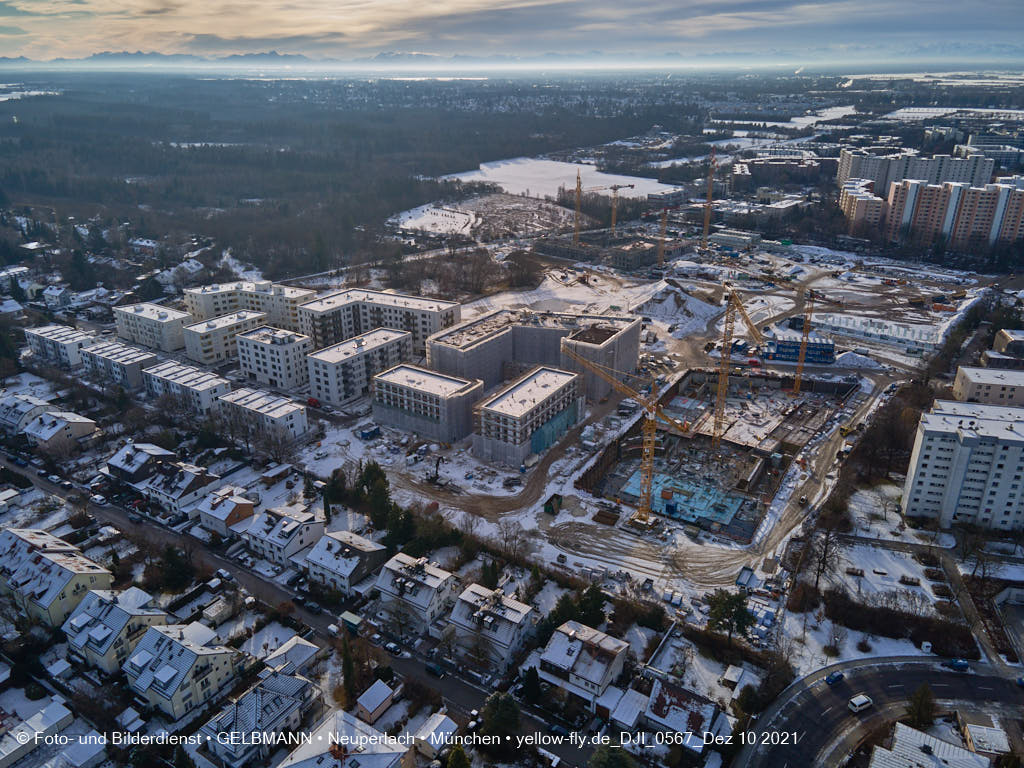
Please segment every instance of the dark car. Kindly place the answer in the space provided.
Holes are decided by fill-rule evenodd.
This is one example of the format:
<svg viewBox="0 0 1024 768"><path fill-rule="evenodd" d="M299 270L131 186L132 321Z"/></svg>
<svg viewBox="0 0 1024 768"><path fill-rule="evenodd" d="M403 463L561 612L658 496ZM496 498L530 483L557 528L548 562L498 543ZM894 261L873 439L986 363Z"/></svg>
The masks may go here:
<svg viewBox="0 0 1024 768"><path fill-rule="evenodd" d="M49 471L44 467L40 467L42 468L37 469L37 475L40 477L46 477L49 473Z"/></svg>
<svg viewBox="0 0 1024 768"><path fill-rule="evenodd" d="M969 664L967 660L962 658L955 658L942 662L942 666L943 666L954 671L965 671L969 669Z"/></svg>
<svg viewBox="0 0 1024 768"><path fill-rule="evenodd" d="M845 676L843 672L836 671L829 674L825 679L826 684L830 686L834 686L843 680Z"/></svg>
<svg viewBox="0 0 1024 768"><path fill-rule="evenodd" d="M441 667L437 664L430 663L424 665L425 671L429 674L439 678L444 678L444 672Z"/></svg>
<svg viewBox="0 0 1024 768"><path fill-rule="evenodd" d="M549 724L547 728L548 733L559 736L563 737L567 737L569 734L568 730L562 726L557 724Z"/></svg>
<svg viewBox="0 0 1024 768"><path fill-rule="evenodd" d="M320 615L323 611L322 607L316 602L308 602L306 605L306 610L315 615Z"/></svg>
<svg viewBox="0 0 1024 768"><path fill-rule="evenodd" d="M12 460L14 464L20 467L24 467L28 466L28 461L22 457L18 456L20 457L16 457Z"/></svg>
<svg viewBox="0 0 1024 768"><path fill-rule="evenodd" d="M304 605L306 598L301 595L296 595L291 598L291 600L294 604L300 606Z"/></svg>

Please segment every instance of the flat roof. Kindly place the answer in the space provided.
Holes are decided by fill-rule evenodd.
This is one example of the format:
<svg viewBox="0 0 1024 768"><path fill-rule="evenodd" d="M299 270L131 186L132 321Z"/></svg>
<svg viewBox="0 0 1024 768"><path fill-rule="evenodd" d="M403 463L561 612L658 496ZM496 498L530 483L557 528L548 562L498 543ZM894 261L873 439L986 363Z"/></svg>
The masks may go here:
<svg viewBox="0 0 1024 768"><path fill-rule="evenodd" d="M34 335L62 343L67 343L95 338L93 334L70 326L55 324L46 326L33 328L26 328L25 333Z"/></svg>
<svg viewBox="0 0 1024 768"><path fill-rule="evenodd" d="M931 411L921 417L921 425L926 431L952 433L960 431L1007 442L1013 441L1024 442L1024 408L1001 405L991 405L944 400L935 402Z"/></svg>
<svg viewBox="0 0 1024 768"><path fill-rule="evenodd" d="M141 317L158 322L191 321L191 314L161 305L152 303L143 302L137 304L117 307L113 310L128 316Z"/></svg>
<svg viewBox="0 0 1024 768"><path fill-rule="evenodd" d="M240 310L227 314L184 326L185 330L200 333L227 328L254 320L261 320L266 317L265 313L249 310Z"/></svg>
<svg viewBox="0 0 1024 768"><path fill-rule="evenodd" d="M569 333L577 332L585 329L588 324L601 324L614 327L621 331L636 323L642 322L639 317L616 315L539 311L524 309L499 309L484 316L461 323L431 336L430 343L435 344L439 343L463 349L485 341L506 330L517 327L536 327L558 329L563 329Z"/></svg>
<svg viewBox="0 0 1024 768"><path fill-rule="evenodd" d="M540 367L522 377L482 404L481 408L500 414L519 418L563 387L567 386L578 374L551 367Z"/></svg>
<svg viewBox="0 0 1024 768"><path fill-rule="evenodd" d="M316 292L312 290L274 283L270 281L236 281L231 282L207 285L185 289L185 293L195 295L207 295L221 293L245 292L283 295L289 297L314 296Z"/></svg>
<svg viewBox="0 0 1024 768"><path fill-rule="evenodd" d="M958 375L962 373L964 377L973 383L1004 386L1024 386L1024 371L978 367L961 366L958 371Z"/></svg>
<svg viewBox="0 0 1024 768"><path fill-rule="evenodd" d="M288 398L270 393L265 391L247 388L240 388L219 397L220 400L240 407L276 418L293 411L304 410L304 406Z"/></svg>
<svg viewBox="0 0 1024 768"><path fill-rule="evenodd" d="M400 364L375 376L373 380L385 382L444 397L450 396L475 385L479 380L470 380L447 375L409 364Z"/></svg>
<svg viewBox="0 0 1024 768"><path fill-rule="evenodd" d="M115 341L101 341L91 345L82 352L118 363L123 364L142 363L148 360L156 360L156 355L149 351Z"/></svg>
<svg viewBox="0 0 1024 768"><path fill-rule="evenodd" d="M328 312L349 304L360 302L372 303L425 311L441 311L457 306L457 302L379 291L371 291L360 289L348 289L323 296L301 305L303 309L313 312Z"/></svg>
<svg viewBox="0 0 1024 768"><path fill-rule="evenodd" d="M310 342L310 337L294 331L267 326L260 327L237 334L236 338L267 345L281 345L299 343L305 340Z"/></svg>
<svg viewBox="0 0 1024 768"><path fill-rule="evenodd" d="M389 343L393 343L405 337L412 338L411 332L384 328L378 328L317 351L307 356L310 358L333 364L342 362L350 358Z"/></svg>
<svg viewBox="0 0 1024 768"><path fill-rule="evenodd" d="M157 365L143 370L143 374L148 374L193 390L201 391L213 388L220 385L229 386L228 380L205 370L173 361L166 361Z"/></svg>

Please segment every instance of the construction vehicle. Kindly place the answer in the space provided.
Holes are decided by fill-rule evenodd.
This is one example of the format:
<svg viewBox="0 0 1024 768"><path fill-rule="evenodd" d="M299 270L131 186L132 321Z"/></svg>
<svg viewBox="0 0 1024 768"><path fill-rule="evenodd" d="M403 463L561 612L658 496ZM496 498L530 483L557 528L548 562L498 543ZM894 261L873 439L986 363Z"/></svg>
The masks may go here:
<svg viewBox="0 0 1024 768"><path fill-rule="evenodd" d="M727 289L726 298L726 308L723 326L722 343L715 404L713 416L712 449L717 450L720 446L725 430L724 412L728 390L728 379L730 370L735 314L739 314L759 349L764 346L764 336L748 315L737 292Z"/></svg>
<svg viewBox="0 0 1024 768"><path fill-rule="evenodd" d="M647 526L651 521L651 500L654 470L654 459L657 442L658 419L685 434L691 429L689 423L681 422L670 416L661 408L654 380L650 382L650 393L645 396L617 377L636 377L636 374L619 371L590 361L563 344L562 351L567 357L596 375L610 385L613 389L638 403L643 411L640 492L636 511L631 521L642 526Z"/></svg>
<svg viewBox="0 0 1024 768"><path fill-rule="evenodd" d="M802 382L802 378L810 332L812 325L812 317L814 306L815 295L813 291L806 291L806 299L804 313L804 320L793 390L792 391L793 396L799 395Z"/></svg>
<svg viewBox="0 0 1024 768"><path fill-rule="evenodd" d="M618 191L624 188L634 188L635 184L616 184L582 189L581 171L577 170L575 197L574 244L578 246L580 233L582 197L584 192L594 192L612 190L611 219L611 234L614 238L616 233L617 217Z"/></svg>

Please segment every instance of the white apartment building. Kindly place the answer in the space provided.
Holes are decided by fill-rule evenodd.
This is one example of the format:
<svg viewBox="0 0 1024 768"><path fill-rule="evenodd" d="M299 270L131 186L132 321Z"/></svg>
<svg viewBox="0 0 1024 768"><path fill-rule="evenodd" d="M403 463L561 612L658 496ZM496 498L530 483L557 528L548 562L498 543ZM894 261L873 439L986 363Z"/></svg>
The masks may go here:
<svg viewBox="0 0 1024 768"><path fill-rule="evenodd" d="M225 686L232 684L242 665L241 656L237 651L216 643L216 632L197 622L186 625L149 626L122 668L133 693L174 721L199 708L207 706Z"/></svg>
<svg viewBox="0 0 1024 768"><path fill-rule="evenodd" d="M181 398L199 416L209 415L216 407L218 398L230 392L230 384L228 380L198 368L171 361L167 361L143 370L143 378L146 390L152 396L156 398L165 395Z"/></svg>
<svg viewBox="0 0 1024 768"><path fill-rule="evenodd" d="M628 643L575 621L569 621L557 628L541 654L538 672L540 678L583 700L593 709L597 701L622 672L629 647Z"/></svg>
<svg viewBox="0 0 1024 768"><path fill-rule="evenodd" d="M266 510L255 514L243 535L249 549L258 557L280 565L290 566L292 557L314 545L325 533L325 518L301 503L297 503Z"/></svg>
<svg viewBox="0 0 1024 768"><path fill-rule="evenodd" d="M328 589L350 595L354 586L374 572L388 559L386 548L378 543L347 531L338 531L325 533L309 551L298 565L306 574L309 580L317 583Z"/></svg>
<svg viewBox="0 0 1024 768"><path fill-rule="evenodd" d="M102 382L112 382L126 389L136 389L143 386L142 370L156 364L159 360L152 352L116 341L99 341L81 350L81 356L88 376Z"/></svg>
<svg viewBox="0 0 1024 768"><path fill-rule="evenodd" d="M392 623L403 632L410 634L420 634L428 629L434 634L432 626L438 619L447 614L456 596L458 581L453 574L428 561L425 557L415 558L403 553L398 553L385 563L379 574L375 585L380 595L378 616Z"/></svg>
<svg viewBox="0 0 1024 768"><path fill-rule="evenodd" d="M265 313L268 325L299 331L298 306L315 298L315 291L263 281L243 281L210 285L186 289L183 294L186 308L197 322L243 310L248 310Z"/></svg>
<svg viewBox="0 0 1024 768"><path fill-rule="evenodd" d="M172 352L184 347L183 327L192 321L191 314L152 303L140 303L134 305L115 307L113 311L115 318L118 336L134 343L168 352Z"/></svg>
<svg viewBox="0 0 1024 768"><path fill-rule="evenodd" d="M308 383L308 366L306 357L312 350L312 341L309 337L290 330L262 326L255 329L238 334L236 341L240 368L248 375L256 379L260 384L284 391L296 390Z"/></svg>
<svg viewBox="0 0 1024 768"><path fill-rule="evenodd" d="M454 633L455 642L463 659L475 666L502 671L508 667L521 647L524 640L533 630L536 613L532 607L508 596L500 588L492 590L475 583L466 587L456 601L449 620Z"/></svg>
<svg viewBox="0 0 1024 768"><path fill-rule="evenodd" d="M997 405L1024 406L1024 370L1007 370L982 367L959 367L953 386L953 396L957 401Z"/></svg>
<svg viewBox="0 0 1024 768"><path fill-rule="evenodd" d="M24 332L29 347L37 358L65 368L76 368L82 364L81 350L96 342L96 337L90 332L83 331L69 326L55 324L36 328L26 328Z"/></svg>
<svg viewBox="0 0 1024 768"><path fill-rule="evenodd" d="M235 357L237 353L236 335L263 326L266 317L263 313L246 310L240 310L233 313L185 326L183 332L186 356L197 363L213 366Z"/></svg>
<svg viewBox="0 0 1024 768"><path fill-rule="evenodd" d="M477 406L474 413L475 426L472 448L474 454L482 459L518 466L531 454L539 454L556 442L566 431L579 421L585 412L584 396L581 390L582 375L550 367L538 367Z"/></svg>
<svg viewBox="0 0 1024 768"><path fill-rule="evenodd" d="M374 376L372 384L372 398L373 416L376 423L412 432L431 440L447 443L458 442L472 431L472 407L483 396L483 382L479 379L465 379L440 373L409 364L401 364Z"/></svg>
<svg viewBox="0 0 1024 768"><path fill-rule="evenodd" d="M413 348L416 354L423 354L427 337L460 321L462 307L457 303L428 298L386 292L351 289L318 298L301 305L298 310L300 331L313 339L315 349L320 349L378 328L390 328L411 333Z"/></svg>
<svg viewBox="0 0 1024 768"><path fill-rule="evenodd" d="M256 433L284 435L296 441L309 431L306 407L290 399L260 390L247 388L240 388L219 397L217 407L224 418L237 420L246 425Z"/></svg>
<svg viewBox="0 0 1024 768"><path fill-rule="evenodd" d="M917 431L903 494L903 511L907 516L937 518L944 529L955 523L966 523L997 530L1013 530L1024 525L1024 408L937 400L930 411L922 416Z"/></svg>
<svg viewBox="0 0 1024 768"><path fill-rule="evenodd" d="M373 375L386 370L412 357L412 333L385 328L378 328L308 355L308 373L311 396L325 403L337 405L370 392Z"/></svg>
<svg viewBox="0 0 1024 768"><path fill-rule="evenodd" d="M135 586L123 591L90 590L62 626L68 643L70 656L109 675L116 674L149 626L168 624L168 614L153 606L151 595Z"/></svg>
<svg viewBox="0 0 1024 768"><path fill-rule="evenodd" d="M843 148L840 153L836 180L841 188L849 179L864 179L873 181L875 193L884 198L888 193L890 184L906 179L922 180L929 183L960 182L975 186L981 186L991 181L994 168L994 160L980 155L967 158L959 158L946 155L936 155L932 157L921 157L914 153L907 152L876 154L866 150Z"/></svg>

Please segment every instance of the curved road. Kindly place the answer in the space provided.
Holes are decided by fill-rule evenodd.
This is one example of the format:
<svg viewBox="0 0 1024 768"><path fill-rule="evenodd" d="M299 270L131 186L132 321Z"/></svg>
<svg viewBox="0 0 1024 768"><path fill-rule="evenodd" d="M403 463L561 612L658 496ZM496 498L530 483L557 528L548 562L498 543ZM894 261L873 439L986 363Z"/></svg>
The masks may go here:
<svg viewBox="0 0 1024 768"><path fill-rule="evenodd" d="M733 764L734 768L775 768L840 765L871 731L905 714L909 698L920 685L928 684L941 710L944 702L967 702L985 706L1002 705L1009 712L1019 712L1024 706L1024 690L1014 680L992 675L985 664L972 663L970 672L954 672L940 666L937 661L923 661L918 657L895 657L860 660L832 666L816 672L792 684L762 716L753 730L758 745L744 745ZM863 692L872 698L875 706L860 714L850 713L847 704L850 697ZM833 670L842 670L846 677L831 688L823 680Z"/></svg>

